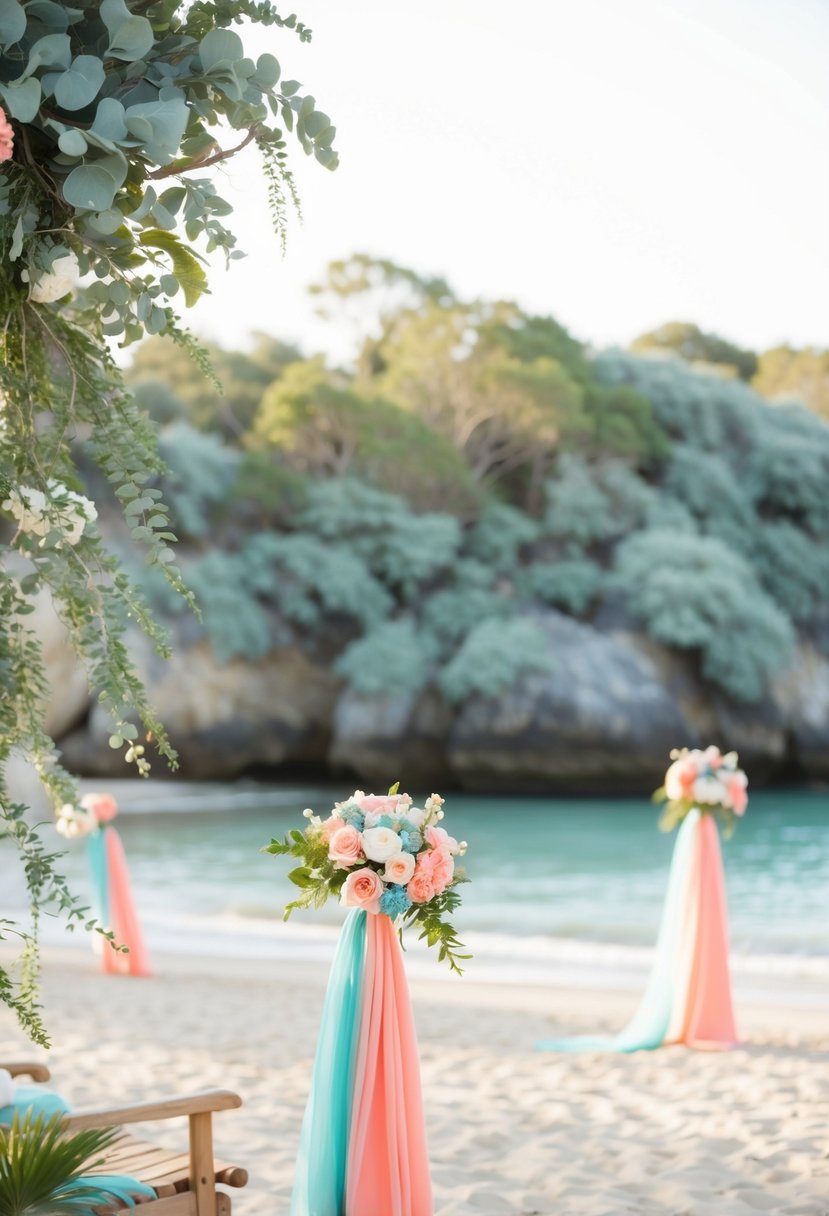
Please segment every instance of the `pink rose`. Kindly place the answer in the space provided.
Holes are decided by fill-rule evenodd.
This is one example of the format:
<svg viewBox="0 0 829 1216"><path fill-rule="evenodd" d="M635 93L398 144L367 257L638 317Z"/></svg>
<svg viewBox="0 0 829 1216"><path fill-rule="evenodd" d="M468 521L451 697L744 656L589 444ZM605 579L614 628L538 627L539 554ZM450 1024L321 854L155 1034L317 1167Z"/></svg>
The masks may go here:
<svg viewBox="0 0 829 1216"><path fill-rule="evenodd" d="M451 855L444 849L434 848L418 856L418 866L430 877L434 890L434 894L440 894L451 883L454 873L454 861Z"/></svg>
<svg viewBox="0 0 829 1216"><path fill-rule="evenodd" d="M4 111L0 108L0 162L11 159L13 155L14 139L14 135L12 127Z"/></svg>
<svg viewBox="0 0 829 1216"><path fill-rule="evenodd" d="M118 813L117 801L111 795L104 793L91 792L84 795L81 799L81 806L93 815L99 824L111 821Z"/></svg>
<svg viewBox="0 0 829 1216"><path fill-rule="evenodd" d="M428 826L425 832L425 838L427 842L434 849L442 850L451 854L456 854L461 850L457 840L449 835L444 828L436 826Z"/></svg>
<svg viewBox="0 0 829 1216"><path fill-rule="evenodd" d="M415 868L415 857L408 853L399 853L387 860L385 864L384 877L387 882L405 886L412 878Z"/></svg>
<svg viewBox="0 0 829 1216"><path fill-rule="evenodd" d="M343 886L341 894L341 901L345 906L362 909L373 914L379 913L379 901L383 891L383 884L378 873L368 868L362 868L349 874Z"/></svg>
<svg viewBox="0 0 829 1216"><path fill-rule="evenodd" d="M744 773L740 773L731 778L728 783L728 791L730 798L733 811L738 816L743 816L747 807L748 799L746 784L746 778Z"/></svg>
<svg viewBox="0 0 829 1216"><path fill-rule="evenodd" d="M343 825L333 832L329 840L329 858L343 868L349 868L362 859L362 840L361 835L353 825Z"/></svg>
<svg viewBox="0 0 829 1216"><path fill-rule="evenodd" d="M431 873L418 864L414 874L407 886L406 891L408 897L414 904L422 904L427 903L435 896L436 892Z"/></svg>
<svg viewBox="0 0 829 1216"><path fill-rule="evenodd" d="M354 800L358 802L366 817L366 827L374 827L381 816L386 815L393 819L405 814L407 807L411 805L412 798L408 794L385 795L364 794L358 790L354 796Z"/></svg>

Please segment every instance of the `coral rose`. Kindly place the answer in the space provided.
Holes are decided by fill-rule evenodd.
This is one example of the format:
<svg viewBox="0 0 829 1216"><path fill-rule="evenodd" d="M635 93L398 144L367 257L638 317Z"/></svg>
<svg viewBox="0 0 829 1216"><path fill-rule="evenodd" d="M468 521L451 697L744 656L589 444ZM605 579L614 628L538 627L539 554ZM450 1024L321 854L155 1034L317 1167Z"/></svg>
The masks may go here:
<svg viewBox="0 0 829 1216"><path fill-rule="evenodd" d="M354 865L363 858L362 841L360 833L352 825L343 825L333 832L329 841L329 858L343 868L348 868Z"/></svg>
<svg viewBox="0 0 829 1216"><path fill-rule="evenodd" d="M361 909L371 913L379 913L379 902L383 892L383 884L379 875L374 871L368 868L362 868L349 874L343 886L341 894L341 901L345 906Z"/></svg>
<svg viewBox="0 0 829 1216"><path fill-rule="evenodd" d="M12 158L14 145L14 135L13 130L7 116L4 111L0 108L0 162L8 160Z"/></svg>
<svg viewBox="0 0 829 1216"><path fill-rule="evenodd" d="M451 855L445 849L433 849L420 855L418 861L422 869L430 876L435 894L440 894L451 883L454 873L454 861Z"/></svg>
<svg viewBox="0 0 829 1216"><path fill-rule="evenodd" d="M419 865L407 886L406 893L412 903L421 904L427 903L435 896L436 892L431 873Z"/></svg>

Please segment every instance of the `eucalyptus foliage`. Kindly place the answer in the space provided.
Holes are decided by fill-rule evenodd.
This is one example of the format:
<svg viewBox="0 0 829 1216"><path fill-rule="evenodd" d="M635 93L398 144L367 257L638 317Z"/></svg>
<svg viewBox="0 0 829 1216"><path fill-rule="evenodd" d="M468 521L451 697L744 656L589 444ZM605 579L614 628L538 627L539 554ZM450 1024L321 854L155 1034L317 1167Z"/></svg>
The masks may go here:
<svg viewBox="0 0 829 1216"><path fill-rule="evenodd" d="M0 171L0 557L0 838L12 839L20 851L30 891L34 928L0 924L0 936L18 932L25 940L22 972L0 972L0 999L14 1007L24 1027L40 1042L46 1041L36 1004L34 929L43 906L81 917L45 849L31 868L33 842L5 788L4 773L13 751L29 757L55 805L76 801L75 786L61 768L43 725L48 689L41 645L30 623L35 596L47 590L112 719L111 745L146 775L149 744L173 766L176 756L135 672L125 642L127 626L141 628L162 656L168 653L164 632L151 617L144 597L103 542L96 518L113 508L85 497L79 467L108 492L123 514L119 534L143 551L148 566L191 605L171 546L176 540L160 484L164 471L154 428L126 390L106 343L111 338L125 345L149 334L168 333L205 368L205 359L179 322L176 309L192 305L208 287L205 256L218 249L228 260L241 255L229 224L230 206L206 171L252 143L258 147L277 232L284 237L287 209L296 196L287 156L288 135L327 168L336 166L332 123L270 53L250 59L234 26L245 20L308 39L311 31L264 0L103 0L99 3L0 0L0 106L5 134ZM186 501L173 473L167 483L185 524L198 533L209 500ZM200 461L225 458L200 440Z"/></svg>

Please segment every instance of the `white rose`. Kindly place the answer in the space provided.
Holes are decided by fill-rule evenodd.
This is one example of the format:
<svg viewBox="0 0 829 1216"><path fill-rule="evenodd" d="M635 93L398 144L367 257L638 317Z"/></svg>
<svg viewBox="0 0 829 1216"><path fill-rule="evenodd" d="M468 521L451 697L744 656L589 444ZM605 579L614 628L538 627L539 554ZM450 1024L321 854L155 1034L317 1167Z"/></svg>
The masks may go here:
<svg viewBox="0 0 829 1216"><path fill-rule="evenodd" d="M79 265L75 253L71 252L58 258L54 261L50 270L42 273L31 283L30 298L34 303L46 304L62 298L76 286L80 273Z"/></svg>
<svg viewBox="0 0 829 1216"><path fill-rule="evenodd" d="M721 783L714 777L699 777L695 782L693 788L693 800L698 803L709 805L716 805L722 803L725 791Z"/></svg>
<svg viewBox="0 0 829 1216"><path fill-rule="evenodd" d="M11 1105L15 1099L16 1087L15 1082L10 1073L4 1069L0 1069L0 1109Z"/></svg>
<svg viewBox="0 0 829 1216"><path fill-rule="evenodd" d="M665 792L668 799L672 801L677 800L683 797L683 789L680 777L680 773L683 768L683 760L678 760L670 765L665 775L664 784Z"/></svg>
<svg viewBox="0 0 829 1216"><path fill-rule="evenodd" d="M414 828L418 829L422 827L426 817L426 812L420 808L414 807L409 807L403 816Z"/></svg>
<svg viewBox="0 0 829 1216"><path fill-rule="evenodd" d="M386 863L383 877L387 883L393 883L399 885L406 885L413 875L415 868L415 858L412 854L401 852L388 859Z"/></svg>
<svg viewBox="0 0 829 1216"><path fill-rule="evenodd" d="M382 864L402 851L402 844L399 835L390 828L376 826L369 828L362 833L363 845L363 850L367 858Z"/></svg>

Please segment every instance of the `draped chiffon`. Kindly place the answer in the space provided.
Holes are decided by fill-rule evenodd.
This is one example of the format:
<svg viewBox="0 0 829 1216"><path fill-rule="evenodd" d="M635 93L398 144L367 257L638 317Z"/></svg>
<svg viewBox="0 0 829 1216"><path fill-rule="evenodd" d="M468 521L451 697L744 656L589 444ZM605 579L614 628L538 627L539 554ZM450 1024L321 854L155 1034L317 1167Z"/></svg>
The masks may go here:
<svg viewBox="0 0 829 1216"><path fill-rule="evenodd" d="M616 1036L584 1036L544 1041L536 1045L542 1050L575 1052L591 1050L621 1052L653 1050L666 1043L683 1043L694 1048L727 1049L738 1042L733 1012L728 956L728 929L724 874L717 826L713 816L693 809L681 824L675 844L653 964L644 996L630 1022Z"/></svg>
<svg viewBox="0 0 829 1216"><path fill-rule="evenodd" d="M104 927L113 932L116 944L127 947L127 953L115 950L105 943L102 952L102 969L105 973L149 977L152 973L150 962L133 897L124 848L117 830L109 825L104 825L87 837L87 853L99 919Z"/></svg>

